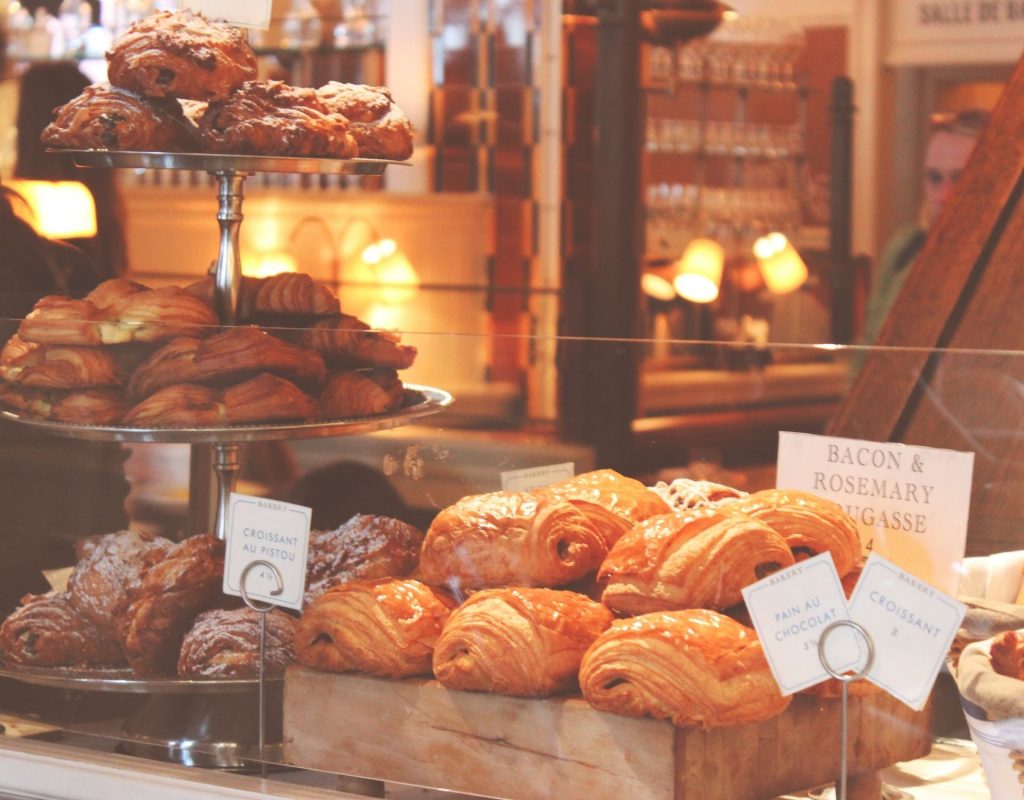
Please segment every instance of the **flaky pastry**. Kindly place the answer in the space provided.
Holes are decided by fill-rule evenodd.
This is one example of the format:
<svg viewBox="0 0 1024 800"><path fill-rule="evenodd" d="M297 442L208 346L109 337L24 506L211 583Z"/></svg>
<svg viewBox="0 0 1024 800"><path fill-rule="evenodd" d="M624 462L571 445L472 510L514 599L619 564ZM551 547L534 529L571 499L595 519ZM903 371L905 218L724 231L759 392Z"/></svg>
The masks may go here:
<svg viewBox="0 0 1024 800"><path fill-rule="evenodd" d="M107 636L72 607L65 592L27 598L27 602L12 613L0 627L0 652L4 660L16 664L39 667L108 667L123 664L124 659L117 641Z"/></svg>
<svg viewBox="0 0 1024 800"><path fill-rule="evenodd" d="M417 354L417 348L400 343L400 336L396 333L374 330L353 315L341 314L316 321L300 334L300 343L319 351L329 366L344 368L387 367L400 370L412 366Z"/></svg>
<svg viewBox="0 0 1024 800"><path fill-rule="evenodd" d="M331 372L319 397L321 413L325 419L339 419L388 413L399 409L405 400L404 386L394 370L385 368L368 370Z"/></svg>
<svg viewBox="0 0 1024 800"><path fill-rule="evenodd" d="M106 348L47 345L26 342L16 335L11 337L0 353L0 379L27 387L46 389L73 389L103 386L115 386L123 384L127 378L127 373L112 351Z"/></svg>
<svg viewBox="0 0 1024 800"><path fill-rule="evenodd" d="M357 143L359 157L399 160L409 159L413 152L412 129L408 118L394 102L389 90L385 87L343 83L332 81L317 89L318 96L331 113L339 114L348 121L352 135Z"/></svg>
<svg viewBox="0 0 1024 800"><path fill-rule="evenodd" d="M492 692L516 696L539 697L574 690L583 653L612 622L613 616L607 608L576 592L534 588L501 588L481 591L473 595L451 614L434 648L433 671L439 681L449 688Z"/></svg>
<svg viewBox="0 0 1024 800"><path fill-rule="evenodd" d="M176 673L182 678L254 678L260 674L260 613L246 607L227 610L213 609L200 613L183 639ZM274 608L266 614L265 673L266 677L281 677L294 656L294 636L297 623L295 618Z"/></svg>
<svg viewBox="0 0 1024 800"><path fill-rule="evenodd" d="M74 424L95 425L115 425L121 422L130 405L120 391L109 387L75 390L48 390L23 387L0 381L0 406L36 419Z"/></svg>

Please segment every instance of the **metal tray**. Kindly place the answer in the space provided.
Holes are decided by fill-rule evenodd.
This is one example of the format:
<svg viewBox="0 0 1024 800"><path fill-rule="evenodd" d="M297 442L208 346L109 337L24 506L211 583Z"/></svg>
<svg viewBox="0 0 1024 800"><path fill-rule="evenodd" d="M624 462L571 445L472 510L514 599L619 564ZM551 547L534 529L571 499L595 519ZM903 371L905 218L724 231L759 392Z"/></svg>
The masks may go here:
<svg viewBox="0 0 1024 800"><path fill-rule="evenodd" d="M334 420L286 424L262 424L196 428L140 428L78 424L37 419L6 410L0 411L0 417L59 436L83 440L109 442L143 442L209 444L333 437L368 433L402 426L418 418L439 412L453 403L453 396L444 390L411 384L405 384L405 406L390 414Z"/></svg>
<svg viewBox="0 0 1024 800"><path fill-rule="evenodd" d="M257 692L259 684L258 678L182 679L170 677L138 678L129 668L111 669L93 669L62 667L34 667L11 664L0 660L0 678L7 678L30 684L52 688L91 691L152 694L195 694ZM283 684L283 676L266 678L266 685Z"/></svg>
<svg viewBox="0 0 1024 800"><path fill-rule="evenodd" d="M52 149L47 152L70 154L77 166L192 170L212 172L232 172L249 173L262 172L340 175L380 175L388 165L410 166L405 162L364 158L342 159L307 157L239 155L200 153L183 153L148 151Z"/></svg>

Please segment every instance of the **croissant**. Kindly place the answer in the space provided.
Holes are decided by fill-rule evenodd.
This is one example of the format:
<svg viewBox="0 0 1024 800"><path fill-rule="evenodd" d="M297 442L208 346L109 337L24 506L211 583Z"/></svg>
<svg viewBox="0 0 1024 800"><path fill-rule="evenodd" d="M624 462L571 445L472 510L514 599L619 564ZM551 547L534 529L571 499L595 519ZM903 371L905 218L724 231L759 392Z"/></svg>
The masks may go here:
<svg viewBox="0 0 1024 800"><path fill-rule="evenodd" d="M385 677L404 677L430 674L433 647L454 604L449 597L416 580L383 578L359 580L335 586L319 597L304 612L296 633L296 656L298 661L308 666L334 672L357 671Z"/></svg>
<svg viewBox="0 0 1024 800"><path fill-rule="evenodd" d="M831 553L839 575L843 576L856 566L861 554L861 542L856 523L838 504L803 491L773 489L754 493L745 498L718 506L723 513L737 513L755 518L775 529L783 536L798 561L827 551Z"/></svg>
<svg viewBox="0 0 1024 800"><path fill-rule="evenodd" d="M20 387L13 384L0 382L0 406L22 413L27 417L49 421L88 425L116 425L122 421L129 405L121 393L113 388L100 388L77 390L46 390Z"/></svg>
<svg viewBox="0 0 1024 800"><path fill-rule="evenodd" d="M711 510L697 510L653 517L630 530L613 546L599 571L598 580L606 585L601 601L618 613L632 615L662 610L697 608L725 609L742 601L741 589L779 569L793 564L790 548L780 534L762 522L738 515L720 515Z"/></svg>
<svg viewBox="0 0 1024 800"><path fill-rule="evenodd" d="M209 609L220 595L224 565L224 543L210 534L189 537L173 547L164 558L147 571L136 589L130 593L128 605L120 614L120 636L126 659L137 676L144 677L175 674L183 639L200 612Z"/></svg>
<svg viewBox="0 0 1024 800"><path fill-rule="evenodd" d="M213 609L200 613L183 640L176 673L182 678L250 678L259 676L260 662L260 613L245 607L228 610ZM265 674L270 677L281 677L294 656L294 636L297 623L294 617L275 609L266 614Z"/></svg>
<svg viewBox="0 0 1024 800"><path fill-rule="evenodd" d="M570 502L584 509L593 520L603 525L605 539L611 544L637 523L654 515L667 513L671 510L661 499L639 482L609 469L602 469L581 474L573 478L533 491L536 495L553 497Z"/></svg>
<svg viewBox="0 0 1024 800"><path fill-rule="evenodd" d="M87 87L77 96L55 110L53 120L40 134L41 141L47 146L60 148L171 152L194 150L196 139L194 128L186 119L177 101L145 98L126 90L105 84L96 84Z"/></svg>
<svg viewBox="0 0 1024 800"><path fill-rule="evenodd" d="M230 329L203 340L187 337L175 338L155 353L132 374L127 390L128 396L136 399L144 397L163 387L178 383L222 383L262 372L269 372L298 381L320 386L324 381L325 369L322 357L314 350L290 344L253 327L240 327Z"/></svg>
<svg viewBox="0 0 1024 800"><path fill-rule="evenodd" d="M334 530L315 530L310 532L307 565L306 591L304 601L306 606L332 586L361 578L404 577L413 572L418 563L424 536L418 529L400 520L377 515L357 514Z"/></svg>
<svg viewBox="0 0 1024 800"><path fill-rule="evenodd" d="M792 699L781 695L754 631L712 610L701 609L669 612L657 612L613 623L609 629L598 637L583 657L578 679L585 699L596 709L633 717L647 716L670 720L677 726L700 726L704 728L750 723L766 719L783 712Z"/></svg>
<svg viewBox="0 0 1024 800"><path fill-rule="evenodd" d="M293 87L279 81L255 81L249 80L224 99L211 102L199 122L199 131L208 152L262 155L348 158L358 155L358 146L352 136L346 118L329 113L314 89Z"/></svg>
<svg viewBox="0 0 1024 800"><path fill-rule="evenodd" d="M241 31L223 22L207 20L203 15L181 10L177 13L160 12L133 22L106 53L109 79L113 84L154 97L173 97L205 100L225 98L245 81L256 77L256 57L245 36Z"/></svg>
<svg viewBox="0 0 1024 800"><path fill-rule="evenodd" d="M87 300L78 300L56 295L42 297L34 306L32 310L19 325L18 335L23 341L44 344L67 345L98 345L103 344L97 306Z"/></svg>
<svg viewBox="0 0 1024 800"><path fill-rule="evenodd" d="M341 314L339 300L326 285L315 280L305 273L283 273L265 278L242 277L237 322L245 324L256 323L306 326L310 320ZM215 299L215 286L212 278L208 277L186 286L185 290L212 307Z"/></svg>
<svg viewBox="0 0 1024 800"><path fill-rule="evenodd" d="M353 136L358 146L359 157L407 160L413 153L412 129L408 118L394 102L388 89L381 87L342 83L332 81L317 90L318 96L331 113L340 115L348 121Z"/></svg>
<svg viewBox="0 0 1024 800"><path fill-rule="evenodd" d="M113 640L118 636L118 624L116 612L124 607L130 592L134 591L149 568L163 559L174 545L170 540L148 533L132 531L122 531L101 536L92 543L87 552L75 567L68 581L68 592L71 605L83 616Z"/></svg>
<svg viewBox="0 0 1024 800"><path fill-rule="evenodd" d="M448 585L455 590L515 585L551 587L568 584L597 569L612 544L605 511L590 504L576 505L568 501L521 492L502 491L465 497L438 513L427 532L421 554L420 571L427 583Z"/></svg>
<svg viewBox="0 0 1024 800"><path fill-rule="evenodd" d="M123 417L124 424L135 427L209 427L265 422L305 421L315 418L318 411L315 400L289 381L267 373L263 373L241 383L220 389L192 383L175 384L160 389L130 409Z"/></svg>
<svg viewBox="0 0 1024 800"><path fill-rule="evenodd" d="M150 289L150 287L126 278L112 278L100 283L86 295L84 299L90 302L99 309L105 309L130 296Z"/></svg>
<svg viewBox="0 0 1024 800"><path fill-rule="evenodd" d="M325 419L339 419L388 413L399 409L404 401L404 386L394 370L381 368L371 370L334 372L330 374L319 398L321 413Z"/></svg>
<svg viewBox="0 0 1024 800"><path fill-rule="evenodd" d="M0 354L0 379L27 387L69 389L123 384L128 376L111 350L97 347L49 346L26 342L16 334L7 343Z"/></svg>
<svg viewBox="0 0 1024 800"><path fill-rule="evenodd" d="M400 339L397 334L370 330L369 326L352 315L342 314L317 321L301 333L301 344L320 352L329 366L347 368L376 367L387 367L395 369L404 369L411 366L417 354L415 347L400 344Z"/></svg>
<svg viewBox="0 0 1024 800"><path fill-rule="evenodd" d="M122 664L124 659L117 641L107 636L75 610L69 601L66 592L35 597L12 613L0 627L0 652L5 661L26 666L45 667L107 667Z"/></svg>
<svg viewBox="0 0 1024 800"><path fill-rule="evenodd" d="M449 688L492 692L516 696L535 697L547 696L575 689L582 654L612 622L613 616L607 608L576 592L531 588L502 588L482 591L473 595L451 614L434 648L433 671L438 680Z"/></svg>

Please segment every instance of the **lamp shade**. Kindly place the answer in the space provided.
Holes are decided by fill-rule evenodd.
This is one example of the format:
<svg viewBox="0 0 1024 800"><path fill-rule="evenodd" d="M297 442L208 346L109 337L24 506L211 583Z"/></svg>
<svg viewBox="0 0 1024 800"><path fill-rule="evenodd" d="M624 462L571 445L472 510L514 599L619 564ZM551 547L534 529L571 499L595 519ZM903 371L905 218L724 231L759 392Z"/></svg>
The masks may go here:
<svg viewBox="0 0 1024 800"><path fill-rule="evenodd" d="M359 259L373 277L372 281L380 287L378 295L379 300L385 303L397 305L411 300L417 292L420 284L419 277L408 258L393 239L380 239L364 248Z"/></svg>
<svg viewBox="0 0 1024 800"><path fill-rule="evenodd" d="M782 233L774 232L755 240L753 249L766 285L773 294L784 294L794 291L804 284L808 276L807 266L790 242Z"/></svg>
<svg viewBox="0 0 1024 800"><path fill-rule="evenodd" d="M642 274L641 279L641 289L645 295L659 301L666 302L674 301L676 295L675 289L670 281L658 274L647 271Z"/></svg>
<svg viewBox="0 0 1024 800"><path fill-rule="evenodd" d="M83 183L72 181L11 180L4 183L24 199L32 213L26 221L42 236L57 239L88 238L97 234L96 209L92 194Z"/></svg>
<svg viewBox="0 0 1024 800"><path fill-rule="evenodd" d="M701 303L713 302L718 297L724 262L724 249L720 244L710 239L698 238L689 243L678 263L678 271L673 281L677 293L683 298L692 302Z"/></svg>

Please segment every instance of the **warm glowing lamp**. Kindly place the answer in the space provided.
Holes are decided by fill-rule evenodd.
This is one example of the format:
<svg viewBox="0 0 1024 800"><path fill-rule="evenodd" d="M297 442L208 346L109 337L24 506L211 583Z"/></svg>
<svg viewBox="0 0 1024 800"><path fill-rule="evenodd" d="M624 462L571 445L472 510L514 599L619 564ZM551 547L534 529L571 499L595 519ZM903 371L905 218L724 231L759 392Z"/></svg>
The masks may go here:
<svg viewBox="0 0 1024 800"><path fill-rule="evenodd" d="M420 283L419 277L407 256L399 249L394 239L380 239L373 242L362 250L359 261L372 277L372 282L380 286L378 298L385 303L397 305L407 302L413 298L418 290Z"/></svg>
<svg viewBox="0 0 1024 800"><path fill-rule="evenodd" d="M676 292L685 299L697 303L710 303L718 297L724 262L724 249L720 244L710 239L698 238L689 243L678 263L678 271L673 281Z"/></svg>
<svg viewBox="0 0 1024 800"><path fill-rule="evenodd" d="M83 183L72 181L9 180L4 183L24 199L30 213L25 218L41 236L58 239L88 238L96 235L97 229L95 204L91 193Z"/></svg>
<svg viewBox="0 0 1024 800"><path fill-rule="evenodd" d="M293 273L299 271L295 257L289 252L281 250L275 250L261 254L255 263L243 263L243 272L246 276L256 278L264 278L287 272Z"/></svg>
<svg viewBox="0 0 1024 800"><path fill-rule="evenodd" d="M674 300L676 296L676 292L671 282L662 276L652 272L644 272L641 278L641 289L645 295L659 301L666 302L670 302Z"/></svg>
<svg viewBox="0 0 1024 800"><path fill-rule="evenodd" d="M755 241L753 249L766 285L773 294L784 294L794 291L804 284L808 276L807 266L787 238L782 233L772 232Z"/></svg>

